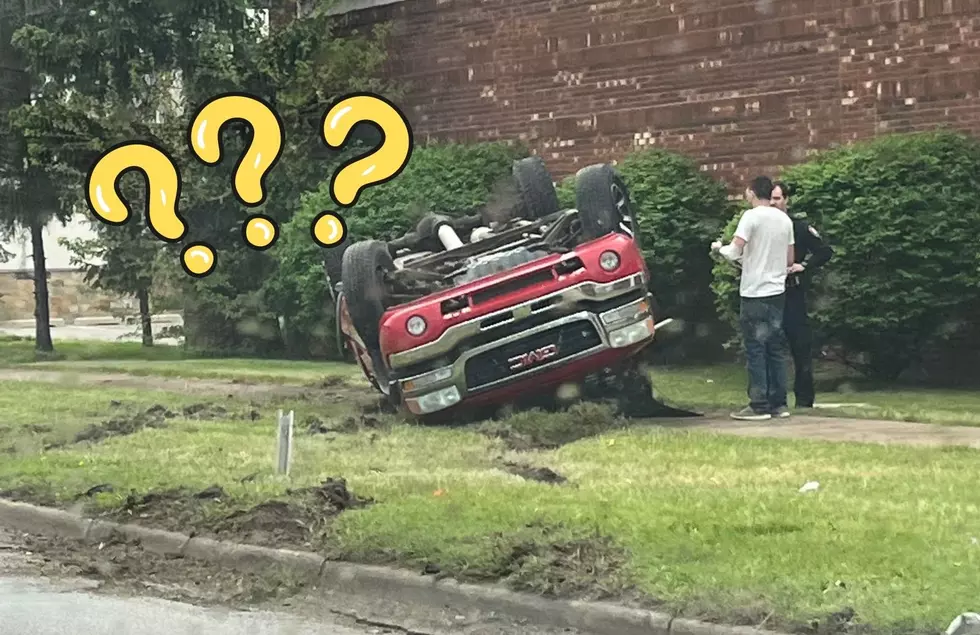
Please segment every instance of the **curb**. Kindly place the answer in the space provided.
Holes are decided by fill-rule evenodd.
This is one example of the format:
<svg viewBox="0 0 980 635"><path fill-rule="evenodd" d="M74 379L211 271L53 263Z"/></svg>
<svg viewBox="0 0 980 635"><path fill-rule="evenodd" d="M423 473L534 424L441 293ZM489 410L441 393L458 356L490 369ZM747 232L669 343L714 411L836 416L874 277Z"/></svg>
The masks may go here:
<svg viewBox="0 0 980 635"><path fill-rule="evenodd" d="M239 544L148 528L93 519L57 509L0 499L0 526L26 533L48 535L98 544L116 532L154 554L190 558L249 572L289 571L291 577L316 584L327 589L374 598L383 597L440 612L450 605L454 610L501 614L546 627L571 628L595 635L785 635L777 632L748 627L729 626L673 617L668 614L599 602L551 600L511 591L501 586L487 586L461 583L452 579L439 579L399 569L328 560L314 553Z"/></svg>

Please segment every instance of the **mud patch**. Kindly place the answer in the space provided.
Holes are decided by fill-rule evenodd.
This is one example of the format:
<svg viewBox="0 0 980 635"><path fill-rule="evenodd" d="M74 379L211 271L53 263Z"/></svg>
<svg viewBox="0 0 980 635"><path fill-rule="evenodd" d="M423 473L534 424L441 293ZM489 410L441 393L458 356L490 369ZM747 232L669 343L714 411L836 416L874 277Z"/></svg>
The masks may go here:
<svg viewBox="0 0 980 635"><path fill-rule="evenodd" d="M286 573L272 572L260 575L235 571L201 561L161 556L144 550L138 544L129 542L116 534L101 544L93 545L51 537L28 535L23 536L24 545L33 552L42 556L45 562L43 573L50 575L83 576L101 581L105 590L156 596L175 601L188 602L204 606L228 605L237 608L245 608L270 601L283 602L306 591L305 584Z"/></svg>
<svg viewBox="0 0 980 635"><path fill-rule="evenodd" d="M547 467L537 467L521 463L505 462L504 469L508 472L528 480L549 484L557 485L566 483L568 479Z"/></svg>
<svg viewBox="0 0 980 635"><path fill-rule="evenodd" d="M569 598L587 600L623 599L636 595L636 589L628 572L629 555L610 538L603 536L572 537L560 526L531 525L517 535L498 537L498 559L491 576L503 581L514 590L534 593L553 598ZM563 536L557 540L548 537Z"/></svg>
<svg viewBox="0 0 980 635"><path fill-rule="evenodd" d="M351 434L367 430L377 430L387 428L387 423L377 416L365 414L355 416L346 417L336 422L326 422L315 416L308 417L302 422L310 435L334 434Z"/></svg>
<svg viewBox="0 0 980 635"><path fill-rule="evenodd" d="M99 424L92 424L77 434L74 439L74 443L89 442L96 443L112 437L131 435L149 428L167 428L166 416L170 412L161 406L155 406L146 410L128 415L118 415Z"/></svg>
<svg viewBox="0 0 980 635"><path fill-rule="evenodd" d="M267 501L250 508L237 510L209 527L210 531L220 538L233 539L259 545L276 547L291 546L295 548L314 549L322 542L323 534L332 519L346 510L364 507L373 503L370 499L361 498L350 492L344 479L329 478L317 486L295 490L287 490L288 499Z"/></svg>
<svg viewBox="0 0 980 635"><path fill-rule="evenodd" d="M0 498L18 502L22 502L51 507L58 507L57 498L50 486L42 485L18 485L11 488L0 490Z"/></svg>
<svg viewBox="0 0 980 635"><path fill-rule="evenodd" d="M226 408L218 404L210 403L200 403L187 406L182 409L182 417L195 420L243 420L256 421L261 418L261 413L252 406L244 411L230 411Z"/></svg>
<svg viewBox="0 0 980 635"><path fill-rule="evenodd" d="M201 491L196 491L189 488L177 488L159 491L151 491L141 495L135 492L130 493L120 508L102 512L101 516L122 523L135 522L142 525L151 526L177 532L183 532L205 526L209 519L216 515L220 516L223 510L221 504L227 499L221 487L213 486Z"/></svg>
<svg viewBox="0 0 980 635"><path fill-rule="evenodd" d="M540 410L529 410L515 414L505 419L486 422L478 426L478 430L486 436L501 440L511 449L517 451L545 450L554 449L581 439L599 435L605 432L625 428L628 423L626 419L618 416L613 408L607 405L588 402L573 404L568 410L556 412L547 412Z"/></svg>
<svg viewBox="0 0 980 635"><path fill-rule="evenodd" d="M339 376L328 376L309 385L314 388L325 389L343 387L348 387L348 382L346 378Z"/></svg>
<svg viewBox="0 0 980 635"><path fill-rule="evenodd" d="M343 511L364 507L374 502L351 493L344 479L331 477L317 486L287 491L284 498L266 501L249 508L235 508L234 503L220 486L214 485L200 491L183 488L152 492L142 495L130 494L121 508L102 513L103 517L122 523L133 523L184 533L190 532L215 538L264 546L314 550L323 545L323 538L330 521ZM250 476L240 480L246 483Z"/></svg>

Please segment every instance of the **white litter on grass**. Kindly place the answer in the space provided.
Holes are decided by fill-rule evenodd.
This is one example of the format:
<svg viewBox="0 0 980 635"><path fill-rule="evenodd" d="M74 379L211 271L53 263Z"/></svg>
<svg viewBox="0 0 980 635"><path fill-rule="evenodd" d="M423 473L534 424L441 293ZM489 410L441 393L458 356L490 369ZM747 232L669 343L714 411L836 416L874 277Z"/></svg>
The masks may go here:
<svg viewBox="0 0 980 635"><path fill-rule="evenodd" d="M973 612L966 612L956 617L945 631L945 635L980 635L980 614Z"/></svg>
<svg viewBox="0 0 980 635"><path fill-rule="evenodd" d="M801 493L806 493L819 490L819 482L815 481L809 481L803 485L798 491Z"/></svg>

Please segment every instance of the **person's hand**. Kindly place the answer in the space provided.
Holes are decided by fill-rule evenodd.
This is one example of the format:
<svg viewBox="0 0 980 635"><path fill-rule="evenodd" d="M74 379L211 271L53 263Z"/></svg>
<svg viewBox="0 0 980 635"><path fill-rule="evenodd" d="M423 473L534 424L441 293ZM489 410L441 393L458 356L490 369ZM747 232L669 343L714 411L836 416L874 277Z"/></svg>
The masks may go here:
<svg viewBox="0 0 980 635"><path fill-rule="evenodd" d="M714 241L711 245L711 250L712 252L719 251L722 247L723 245L721 241Z"/></svg>
<svg viewBox="0 0 980 635"><path fill-rule="evenodd" d="M790 274L794 274L804 272L805 268L802 264L798 263L794 263L791 267L788 268L787 273Z"/></svg>

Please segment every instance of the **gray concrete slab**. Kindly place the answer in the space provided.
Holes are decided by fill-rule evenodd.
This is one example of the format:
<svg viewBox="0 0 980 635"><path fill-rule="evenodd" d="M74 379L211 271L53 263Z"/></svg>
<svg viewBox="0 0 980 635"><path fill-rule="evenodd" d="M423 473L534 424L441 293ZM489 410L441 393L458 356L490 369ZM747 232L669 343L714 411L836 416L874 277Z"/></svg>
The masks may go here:
<svg viewBox="0 0 980 635"><path fill-rule="evenodd" d="M206 608L154 598L104 596L73 588L62 583L34 577L0 577L0 629L4 634L43 635L210 635L364 635L368 631L267 611L238 611L222 608Z"/></svg>

